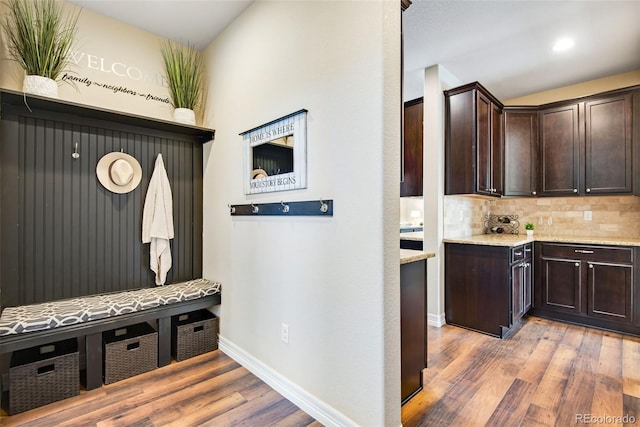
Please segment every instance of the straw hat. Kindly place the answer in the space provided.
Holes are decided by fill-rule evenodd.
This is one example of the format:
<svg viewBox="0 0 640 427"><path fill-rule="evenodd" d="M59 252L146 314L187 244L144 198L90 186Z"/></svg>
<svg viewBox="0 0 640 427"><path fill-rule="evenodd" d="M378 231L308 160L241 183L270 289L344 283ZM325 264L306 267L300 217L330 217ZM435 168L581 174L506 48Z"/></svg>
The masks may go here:
<svg viewBox="0 0 640 427"><path fill-rule="evenodd" d="M142 176L142 171L140 163L134 157L122 152L112 152L103 156L99 161L96 168L96 174L101 184L108 190L112 192L122 194L127 193L135 189L140 183Z"/></svg>
<svg viewBox="0 0 640 427"><path fill-rule="evenodd" d="M262 169L254 169L251 173L251 179L255 179L264 178L268 176L268 174Z"/></svg>

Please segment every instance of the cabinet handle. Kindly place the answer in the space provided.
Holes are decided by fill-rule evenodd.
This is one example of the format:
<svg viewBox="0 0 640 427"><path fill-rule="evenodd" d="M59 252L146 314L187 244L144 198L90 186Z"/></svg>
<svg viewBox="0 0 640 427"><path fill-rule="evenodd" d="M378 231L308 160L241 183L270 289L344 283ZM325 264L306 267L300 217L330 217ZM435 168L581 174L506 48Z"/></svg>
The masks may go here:
<svg viewBox="0 0 640 427"><path fill-rule="evenodd" d="M536 194L537 196L537 192L536 191L532 191L532 193L531 194L535 196Z"/></svg>
<svg viewBox="0 0 640 427"><path fill-rule="evenodd" d="M575 265L577 267L581 266L580 265L580 263L579 262L575 262L574 266Z"/></svg>
<svg viewBox="0 0 640 427"><path fill-rule="evenodd" d="M589 268L592 269L593 269L593 264L588 264Z"/></svg>
<svg viewBox="0 0 640 427"><path fill-rule="evenodd" d="M574 188L573 191L573 193L578 193L578 189Z"/></svg>
<svg viewBox="0 0 640 427"><path fill-rule="evenodd" d="M513 255L517 256L521 256L524 254L520 251L518 251L513 253L515 254Z"/></svg>
<svg viewBox="0 0 640 427"><path fill-rule="evenodd" d="M588 187L586 190L587 193L590 193L591 191L590 187L589 189Z"/></svg>
<svg viewBox="0 0 640 427"><path fill-rule="evenodd" d="M574 252L577 253L588 254L592 254L595 252L591 250L587 250L575 249Z"/></svg>
<svg viewBox="0 0 640 427"><path fill-rule="evenodd" d="M527 252L531 252L531 249L529 248L525 248L524 251Z"/></svg>

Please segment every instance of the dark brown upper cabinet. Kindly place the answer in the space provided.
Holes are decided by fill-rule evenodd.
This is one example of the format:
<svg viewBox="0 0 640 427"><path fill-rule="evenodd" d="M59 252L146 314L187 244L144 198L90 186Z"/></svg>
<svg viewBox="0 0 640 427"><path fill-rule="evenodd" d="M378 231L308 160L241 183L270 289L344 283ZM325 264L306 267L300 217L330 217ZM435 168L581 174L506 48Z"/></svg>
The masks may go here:
<svg viewBox="0 0 640 427"><path fill-rule="evenodd" d="M445 194L477 194L499 196L503 195L504 153L502 114L503 105L481 85L476 82L445 91Z"/></svg>
<svg viewBox="0 0 640 427"><path fill-rule="evenodd" d="M504 196L536 196L538 189L538 110L513 107L504 107L504 141L505 147Z"/></svg>
<svg viewBox="0 0 640 427"><path fill-rule="evenodd" d="M566 105L543 109L540 113L539 119L540 125L540 142L541 164L540 172L541 184L541 195L554 196L561 196L578 194L580 167L580 145L578 103L571 103Z"/></svg>
<svg viewBox="0 0 640 427"><path fill-rule="evenodd" d="M542 107L539 113L540 145L540 195L547 196L587 195L592 194L630 194L632 190L633 173L632 160L632 131L633 111L632 91L617 91L562 104L553 104Z"/></svg>
<svg viewBox="0 0 640 427"><path fill-rule="evenodd" d="M405 102L404 107L403 157L402 165L403 169L403 178L400 185L400 196L423 196L423 98Z"/></svg>
<svg viewBox="0 0 640 427"><path fill-rule="evenodd" d="M585 193L589 194L632 193L632 93L623 93L586 101L584 105L585 131Z"/></svg>

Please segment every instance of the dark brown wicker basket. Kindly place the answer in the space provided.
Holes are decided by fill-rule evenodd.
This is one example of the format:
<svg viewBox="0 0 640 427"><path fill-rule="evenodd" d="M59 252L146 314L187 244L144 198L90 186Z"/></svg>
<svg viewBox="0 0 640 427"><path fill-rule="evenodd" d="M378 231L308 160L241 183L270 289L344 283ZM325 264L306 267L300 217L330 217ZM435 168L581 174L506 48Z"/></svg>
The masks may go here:
<svg viewBox="0 0 640 427"><path fill-rule="evenodd" d="M17 351L12 354L9 372L9 413L13 415L22 412L79 394L80 384L78 346L76 338L50 344Z"/></svg>
<svg viewBox="0 0 640 427"><path fill-rule="evenodd" d="M128 378L157 368L158 349L157 338L157 332L147 323L142 323L103 333L104 363L104 384L108 384Z"/></svg>
<svg viewBox="0 0 640 427"><path fill-rule="evenodd" d="M176 361L180 361L192 357L214 350L218 348L217 337L219 326L219 318L207 310L201 310L172 317L172 353Z"/></svg>

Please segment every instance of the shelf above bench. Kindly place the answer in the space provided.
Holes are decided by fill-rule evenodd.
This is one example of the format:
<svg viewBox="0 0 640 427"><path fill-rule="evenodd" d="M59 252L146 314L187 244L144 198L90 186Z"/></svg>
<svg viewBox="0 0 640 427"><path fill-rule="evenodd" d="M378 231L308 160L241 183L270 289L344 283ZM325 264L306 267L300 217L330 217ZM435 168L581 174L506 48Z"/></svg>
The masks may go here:
<svg viewBox="0 0 640 427"><path fill-rule="evenodd" d="M2 106L0 111L5 112L12 109L19 109L23 111L46 111L77 116L83 118L109 121L127 125L186 135L196 140L200 143L205 143L213 140L216 132L212 129L148 117L115 111L76 103L64 100L44 97L6 89L0 89L0 98Z"/></svg>

